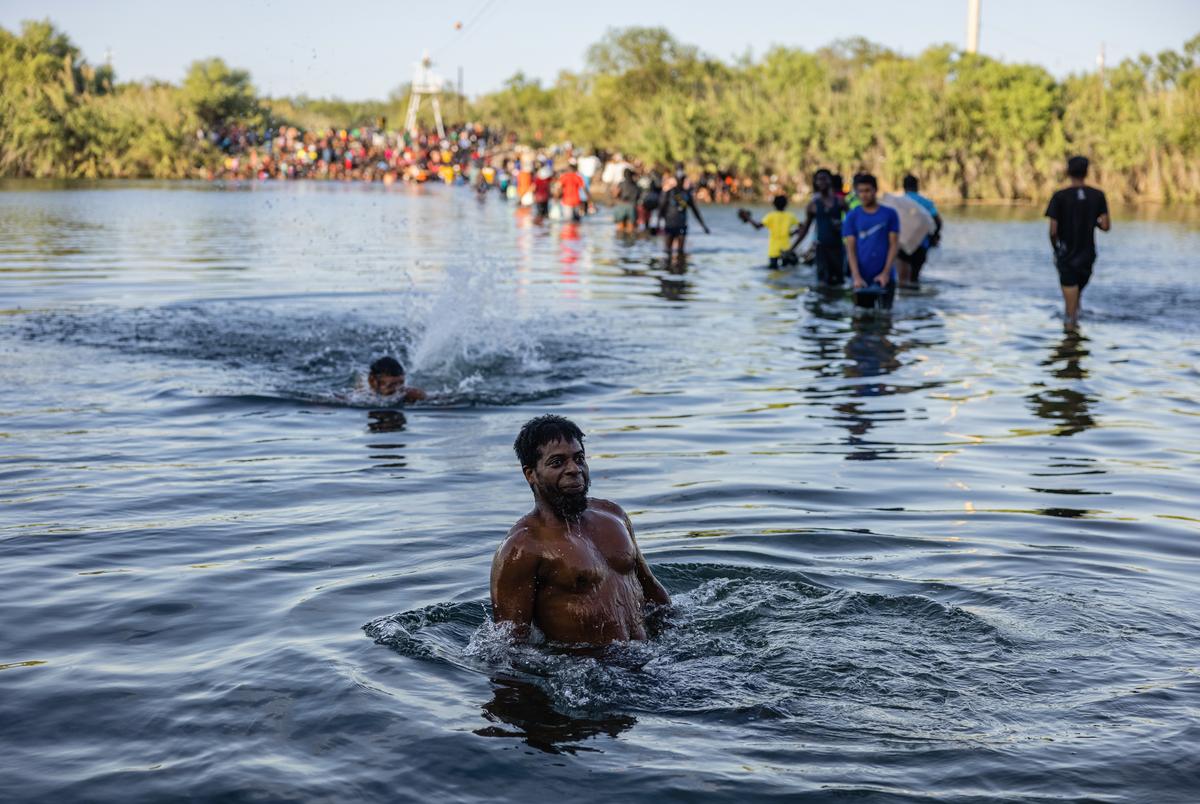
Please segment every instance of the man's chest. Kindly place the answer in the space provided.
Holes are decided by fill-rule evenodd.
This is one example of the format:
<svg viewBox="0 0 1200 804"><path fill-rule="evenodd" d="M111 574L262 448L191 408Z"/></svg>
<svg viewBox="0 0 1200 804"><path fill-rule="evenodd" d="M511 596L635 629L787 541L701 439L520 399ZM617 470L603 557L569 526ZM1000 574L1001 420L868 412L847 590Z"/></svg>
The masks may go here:
<svg viewBox="0 0 1200 804"><path fill-rule="evenodd" d="M598 585L612 575L627 575L633 571L636 563L636 549L626 529L618 523L613 522L588 529L582 533L565 536L548 549L543 562L543 582L568 591L581 592Z"/></svg>

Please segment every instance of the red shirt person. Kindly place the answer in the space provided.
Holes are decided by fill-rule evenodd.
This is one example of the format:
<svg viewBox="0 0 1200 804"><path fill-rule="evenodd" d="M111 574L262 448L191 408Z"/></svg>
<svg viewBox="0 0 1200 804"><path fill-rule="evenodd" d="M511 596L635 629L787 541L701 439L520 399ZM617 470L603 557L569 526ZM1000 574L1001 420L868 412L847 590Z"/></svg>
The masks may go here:
<svg viewBox="0 0 1200 804"><path fill-rule="evenodd" d="M583 178L576 170L576 163L571 161L567 172L559 178L559 183L564 217L568 215L577 220L581 217L583 198L585 191L585 183Z"/></svg>

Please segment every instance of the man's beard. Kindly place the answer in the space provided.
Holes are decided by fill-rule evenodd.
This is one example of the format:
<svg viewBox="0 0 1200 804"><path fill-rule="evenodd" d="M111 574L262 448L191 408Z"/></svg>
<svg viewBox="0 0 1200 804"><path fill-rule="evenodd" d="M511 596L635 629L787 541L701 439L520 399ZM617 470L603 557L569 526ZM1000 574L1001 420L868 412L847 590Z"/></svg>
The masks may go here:
<svg viewBox="0 0 1200 804"><path fill-rule="evenodd" d="M578 520L586 510L588 505L588 493L590 486L590 479L585 478L583 489L578 492L565 493L556 487L549 487L543 488L543 493L547 502L558 516L564 520L569 521Z"/></svg>

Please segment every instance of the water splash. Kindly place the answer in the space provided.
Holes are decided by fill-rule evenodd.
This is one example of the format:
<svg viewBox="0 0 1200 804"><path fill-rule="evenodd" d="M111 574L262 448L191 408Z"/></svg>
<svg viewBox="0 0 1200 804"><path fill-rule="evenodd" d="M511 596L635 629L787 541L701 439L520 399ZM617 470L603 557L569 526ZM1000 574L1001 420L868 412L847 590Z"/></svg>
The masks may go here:
<svg viewBox="0 0 1200 804"><path fill-rule="evenodd" d="M526 371L543 371L548 367L531 321L517 312L515 286L502 261L492 260L471 266L454 266L447 268L439 290L434 294L423 316L423 324L412 347L411 360L413 372L457 377L460 382L478 372L481 366L514 365Z"/></svg>
<svg viewBox="0 0 1200 804"><path fill-rule="evenodd" d="M1019 678L1009 675L1017 659L1013 642L973 613L917 595L884 595L826 589L793 572L694 564L660 566L655 571L675 591L672 609L651 639L580 651L567 646L515 644L506 630L491 624L485 603L445 604L380 619L365 626L366 634L404 655L449 664L496 678L537 686L561 714L595 718L617 713L698 714L725 719L839 720L922 741L934 733L959 738L1009 730L1011 726L989 721L989 713L1012 710L1010 696L1022 694Z"/></svg>

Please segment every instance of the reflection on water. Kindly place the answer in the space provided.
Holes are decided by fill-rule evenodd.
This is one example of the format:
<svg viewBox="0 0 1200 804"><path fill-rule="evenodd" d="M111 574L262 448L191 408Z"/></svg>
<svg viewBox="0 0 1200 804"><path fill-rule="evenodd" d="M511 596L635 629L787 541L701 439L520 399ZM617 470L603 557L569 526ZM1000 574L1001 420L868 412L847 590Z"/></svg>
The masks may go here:
<svg viewBox="0 0 1200 804"><path fill-rule="evenodd" d="M404 430L407 424L407 419L403 411L393 410L373 410L368 413L368 427L371 432L378 433L396 432Z"/></svg>
<svg viewBox="0 0 1200 804"><path fill-rule="evenodd" d="M1032 394L1027 397L1036 416L1056 423L1054 435L1063 437L1076 435L1095 426L1096 422L1091 413L1091 406L1097 400L1082 391L1068 385L1055 388L1047 388ZM1089 375L1083 361L1091 354L1087 347L1088 339L1078 331L1071 329L1066 331L1061 340L1052 348L1048 357L1039 364L1048 369L1048 373L1056 380L1085 380Z"/></svg>
<svg viewBox="0 0 1200 804"><path fill-rule="evenodd" d="M474 729L476 736L516 738L537 750L552 754L597 751L602 749L579 744L599 735L605 735L613 739L638 723L635 717L617 714L595 718L587 718L562 714L545 691L530 683L492 678L492 682L495 686L493 696L482 708L484 718L495 725Z"/></svg>

